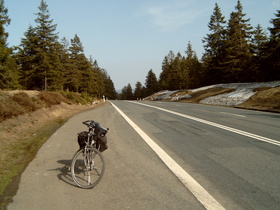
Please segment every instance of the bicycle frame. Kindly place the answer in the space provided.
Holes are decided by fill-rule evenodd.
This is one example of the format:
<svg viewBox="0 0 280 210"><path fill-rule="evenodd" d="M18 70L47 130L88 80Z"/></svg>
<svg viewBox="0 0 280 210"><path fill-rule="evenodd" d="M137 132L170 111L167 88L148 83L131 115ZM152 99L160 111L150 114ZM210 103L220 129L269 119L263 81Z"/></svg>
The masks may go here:
<svg viewBox="0 0 280 210"><path fill-rule="evenodd" d="M100 149L100 145L98 141L100 136L104 137L108 130L101 127L98 122L94 122L93 120L89 120L82 123L88 126L87 138L84 142L84 146L80 147L80 148L74 155L71 164L71 173L73 180L76 184L78 186L85 189L89 189L92 188L98 184L104 175L105 165L103 156L99 150Z"/></svg>

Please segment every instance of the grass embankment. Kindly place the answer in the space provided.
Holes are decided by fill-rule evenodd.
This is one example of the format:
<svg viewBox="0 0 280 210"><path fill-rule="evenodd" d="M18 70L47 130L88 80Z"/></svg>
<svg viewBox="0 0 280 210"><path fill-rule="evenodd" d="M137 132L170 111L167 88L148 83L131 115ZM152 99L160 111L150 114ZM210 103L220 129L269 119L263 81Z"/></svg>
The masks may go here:
<svg viewBox="0 0 280 210"><path fill-rule="evenodd" d="M261 87L254 90L257 92L257 93L250 98L250 99L243 103L235 107L237 108L241 108L248 109L265 111L274 112L280 112L280 87L275 87L271 88L267 87Z"/></svg>
<svg viewBox="0 0 280 210"><path fill-rule="evenodd" d="M253 110L265 111L272 112L276 112L280 113L280 88L279 86L277 87L262 87L256 88L252 91L256 92L255 94L246 101L239 105L234 106L235 108L239 108ZM190 90L178 91L172 94L171 96L173 97L177 95L179 96L188 94L191 97L187 98L180 99L177 101L181 102L194 103L199 103L199 101L208 97L214 96L226 93L230 93L235 91L235 89L226 88L218 87L214 87L216 88L211 88L204 90L193 92ZM170 101L170 98L165 100Z"/></svg>
<svg viewBox="0 0 280 210"><path fill-rule="evenodd" d="M216 88L212 88L195 92L189 91L179 91L173 94L172 96L175 96L176 94L181 95L189 94L190 96L190 98L183 99L179 100L182 102L193 103L199 103L199 101L205 98L209 97L226 93L229 93L235 91L232 89L223 88L219 87L214 87Z"/></svg>
<svg viewBox="0 0 280 210"><path fill-rule="evenodd" d="M79 94L73 93L36 92L38 91L28 92L16 92L0 91L0 176L0 209L4 209L6 204L15 190L11 184L16 177L21 174L24 169L34 157L41 146L48 138L57 129L71 116L81 111L92 108L92 106L85 106L80 104L93 103L92 99L87 96L83 96Z"/></svg>

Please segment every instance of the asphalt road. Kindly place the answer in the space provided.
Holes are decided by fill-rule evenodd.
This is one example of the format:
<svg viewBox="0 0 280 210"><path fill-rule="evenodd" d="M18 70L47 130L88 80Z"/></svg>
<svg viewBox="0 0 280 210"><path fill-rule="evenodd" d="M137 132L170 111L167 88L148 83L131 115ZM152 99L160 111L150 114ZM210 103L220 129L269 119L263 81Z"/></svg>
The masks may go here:
<svg viewBox="0 0 280 210"><path fill-rule="evenodd" d="M77 209L81 208L100 209L201 209L210 208L215 209L215 201L221 208L230 209L280 209L280 143L280 115L276 114L219 107L181 103L147 102L111 101L133 124L133 128L118 111L109 103L96 109L79 114L72 118L53 134L39 151L35 159L31 162L22 175L18 191L8 209L41 209ZM78 148L76 140L76 133L87 129L81 122L90 119L97 121L104 127L110 127L108 135L109 149L103 153L106 161L106 167L105 174L102 180L94 189L86 190L76 187L73 182L69 170L69 166L72 156ZM176 163L183 175L178 177L176 170L172 169L175 163L163 163L170 159ZM162 151L158 153L155 147L159 147ZM145 136L151 143L142 140ZM212 199L205 202L207 195ZM186 175L192 178L184 179Z"/></svg>

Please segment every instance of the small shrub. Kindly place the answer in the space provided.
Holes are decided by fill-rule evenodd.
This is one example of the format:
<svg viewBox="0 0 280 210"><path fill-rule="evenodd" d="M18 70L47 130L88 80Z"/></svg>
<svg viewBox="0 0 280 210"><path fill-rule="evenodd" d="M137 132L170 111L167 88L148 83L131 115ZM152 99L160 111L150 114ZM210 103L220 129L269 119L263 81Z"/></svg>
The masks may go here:
<svg viewBox="0 0 280 210"><path fill-rule="evenodd" d="M22 107L16 102L12 100L10 96L8 96L6 97L0 101L0 121L4 121L5 120L13 117L14 115L15 117L25 113L25 109Z"/></svg>
<svg viewBox="0 0 280 210"><path fill-rule="evenodd" d="M77 100L75 94L72 92L63 92L63 95L69 100L74 103L77 103Z"/></svg>
<svg viewBox="0 0 280 210"><path fill-rule="evenodd" d="M81 95L80 93L68 92L67 91L66 96L67 98L74 103L79 104L79 103L83 104L84 100L81 96Z"/></svg>
<svg viewBox="0 0 280 210"><path fill-rule="evenodd" d="M36 110L40 108L40 107L36 102L36 100L32 100L27 93L21 92L19 93L17 93L12 96L12 100L16 102L17 103L22 106L22 108L26 109L27 112L31 112Z"/></svg>
<svg viewBox="0 0 280 210"><path fill-rule="evenodd" d="M38 96L38 98L44 102L45 102L47 107L51 107L51 106L60 104L62 102L67 102L66 98L61 95L60 93L50 92L41 92Z"/></svg>
<svg viewBox="0 0 280 210"><path fill-rule="evenodd" d="M93 100L91 96L90 98L90 95L87 93L82 93L81 96L83 100L82 104L92 103Z"/></svg>

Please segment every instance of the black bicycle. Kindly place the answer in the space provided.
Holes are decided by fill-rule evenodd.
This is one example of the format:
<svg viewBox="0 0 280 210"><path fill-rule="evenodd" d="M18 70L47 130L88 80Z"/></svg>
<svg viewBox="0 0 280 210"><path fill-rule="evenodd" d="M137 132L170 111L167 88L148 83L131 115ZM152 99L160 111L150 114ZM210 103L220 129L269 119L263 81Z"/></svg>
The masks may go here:
<svg viewBox="0 0 280 210"><path fill-rule="evenodd" d="M101 152L107 149L107 141L106 134L109 129L102 128L99 123L92 120L88 120L82 123L88 127L88 131L83 131L78 134L78 142L81 148L74 154L71 165L71 174L73 179L77 186L87 189L92 188L98 184L101 180L104 174L105 168L104 158Z"/></svg>

